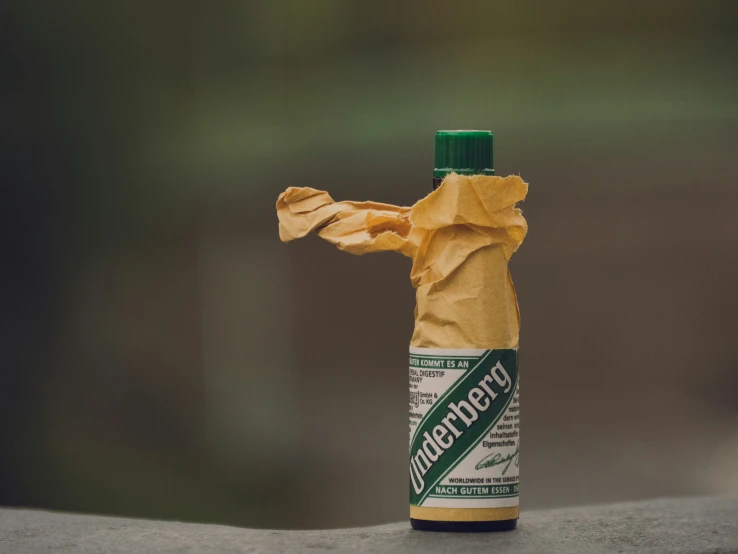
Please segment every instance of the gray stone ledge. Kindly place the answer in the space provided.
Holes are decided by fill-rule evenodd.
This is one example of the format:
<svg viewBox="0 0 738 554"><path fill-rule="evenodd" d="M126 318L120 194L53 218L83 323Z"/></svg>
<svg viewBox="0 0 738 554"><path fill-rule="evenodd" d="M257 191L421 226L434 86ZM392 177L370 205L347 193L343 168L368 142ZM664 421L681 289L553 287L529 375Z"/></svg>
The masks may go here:
<svg viewBox="0 0 738 554"><path fill-rule="evenodd" d="M640 502L523 512L517 531L491 534L446 534L412 531L406 522L371 527L330 530L293 531L251 529L212 525L130 519L15 509L0 509L0 554L31 554L45 552L70 553L273 553L374 552L431 554L446 552L498 554L513 553L645 553L658 552L701 554L738 553L738 498L695 498L691 499L668 499Z"/></svg>

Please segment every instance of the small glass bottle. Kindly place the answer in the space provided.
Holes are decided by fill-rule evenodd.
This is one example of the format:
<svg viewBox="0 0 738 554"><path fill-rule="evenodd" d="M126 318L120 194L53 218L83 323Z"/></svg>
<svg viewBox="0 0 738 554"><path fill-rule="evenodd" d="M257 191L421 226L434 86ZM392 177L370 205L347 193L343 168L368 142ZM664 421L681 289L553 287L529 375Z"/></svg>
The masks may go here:
<svg viewBox="0 0 738 554"><path fill-rule="evenodd" d="M515 444L491 452L488 462L474 460L478 471L480 464L483 471L465 472L458 459L464 456L450 445L453 421L446 421L446 427L436 425L424 441L422 437L426 415L432 413L429 408L421 418L423 398L438 398L443 411L453 394L453 385L444 391L445 385L434 385L432 379L425 378L423 386L411 385L410 404L411 424L410 477L410 516L413 529L421 530L455 532L483 532L512 530L516 528L519 513L517 469L519 456L519 439L516 426L514 439L503 442ZM449 173L493 176L493 135L489 130L438 131L435 141L435 167L433 175L433 189L438 188ZM517 350L493 350L494 346L485 344L474 350L456 349L454 344L442 349L410 348L411 374L432 362L438 367L444 364L487 363L495 371L494 361L510 369L508 378L515 383L512 392L505 391L508 395L505 414L514 413L514 420L518 420ZM454 470L459 477L437 481L449 486L434 486L434 494L428 496L428 490L418 493L422 482L431 472L425 473L422 463L443 449L444 440L449 446L444 455L444 461L438 456L438 463L449 463L449 455L458 457L448 465L462 468ZM509 463L513 470L500 477L501 467ZM465 400L452 403L455 409L460 409ZM418 447L425 444L425 453ZM494 481L500 485L485 485ZM496 391L488 389L490 393L497 395ZM458 416L463 419L462 413L456 412ZM484 356L490 356L483 362Z"/></svg>

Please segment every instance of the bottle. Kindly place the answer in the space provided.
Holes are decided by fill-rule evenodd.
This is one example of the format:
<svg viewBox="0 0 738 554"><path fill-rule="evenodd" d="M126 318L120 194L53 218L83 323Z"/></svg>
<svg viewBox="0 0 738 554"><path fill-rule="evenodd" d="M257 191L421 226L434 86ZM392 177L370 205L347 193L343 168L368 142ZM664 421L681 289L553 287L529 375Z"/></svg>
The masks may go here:
<svg viewBox="0 0 738 554"><path fill-rule="evenodd" d="M516 528L519 512L518 493L519 429L518 408L517 349L487 344L474 345L474 349L460 349L454 344L442 344L443 348L410 348L410 516L412 529L453 532L480 532L512 530ZM449 173L493 176L493 135L489 130L437 131L435 142L435 168L433 174L433 190L437 189ZM465 444L464 440L473 433L472 422L475 429L483 426L486 432ZM442 464L443 470L429 480L430 475ZM462 435L465 422L469 432Z"/></svg>

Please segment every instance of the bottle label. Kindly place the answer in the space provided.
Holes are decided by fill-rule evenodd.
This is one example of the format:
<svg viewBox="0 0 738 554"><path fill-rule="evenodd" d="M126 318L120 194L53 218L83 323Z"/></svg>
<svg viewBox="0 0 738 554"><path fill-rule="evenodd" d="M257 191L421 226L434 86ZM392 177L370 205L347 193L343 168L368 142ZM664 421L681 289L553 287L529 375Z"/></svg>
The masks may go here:
<svg viewBox="0 0 738 554"><path fill-rule="evenodd" d="M517 350L445 349L410 347L409 368L410 504L415 506L449 508L484 508L513 507L519 505L519 394Z"/></svg>

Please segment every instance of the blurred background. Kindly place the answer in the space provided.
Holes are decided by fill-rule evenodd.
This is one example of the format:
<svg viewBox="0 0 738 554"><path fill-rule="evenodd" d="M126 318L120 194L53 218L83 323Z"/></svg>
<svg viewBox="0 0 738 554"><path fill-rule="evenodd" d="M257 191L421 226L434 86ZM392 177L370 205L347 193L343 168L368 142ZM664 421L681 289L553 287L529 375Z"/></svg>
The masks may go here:
<svg viewBox="0 0 738 554"><path fill-rule="evenodd" d="M393 254L352 257L312 237L286 246L278 241L275 200L287 185L328 189L334 198L411 204L430 191L435 130L477 127L495 132L497 174L520 174L531 186L523 207L531 232L511 264L522 312L523 436L523 509L667 496L738 493L738 3L716 0L512 2L237 0L87 1L3 2L0 11L2 274L0 389L0 504L63 510L282 528L340 527L407 518L407 348L413 325L414 292L409 283L409 260Z"/></svg>

